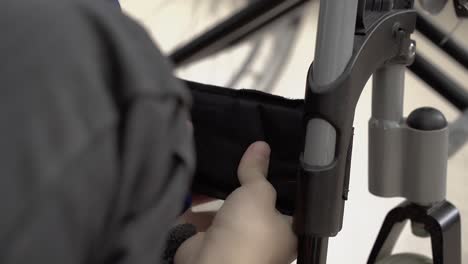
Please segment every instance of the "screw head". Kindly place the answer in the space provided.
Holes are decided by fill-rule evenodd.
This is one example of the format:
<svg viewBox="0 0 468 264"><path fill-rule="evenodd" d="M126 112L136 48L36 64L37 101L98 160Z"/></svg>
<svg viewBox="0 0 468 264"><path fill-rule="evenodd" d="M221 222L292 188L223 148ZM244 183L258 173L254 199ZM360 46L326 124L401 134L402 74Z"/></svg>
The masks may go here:
<svg viewBox="0 0 468 264"><path fill-rule="evenodd" d="M410 59L414 59L414 58L416 55L416 45L414 41L411 41L411 42L408 49L408 55Z"/></svg>

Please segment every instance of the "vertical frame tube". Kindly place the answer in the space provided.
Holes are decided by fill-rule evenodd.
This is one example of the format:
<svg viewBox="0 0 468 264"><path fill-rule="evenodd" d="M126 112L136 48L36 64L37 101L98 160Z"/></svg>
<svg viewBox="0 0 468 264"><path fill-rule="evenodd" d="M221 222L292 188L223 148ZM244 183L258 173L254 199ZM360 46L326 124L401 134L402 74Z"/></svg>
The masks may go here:
<svg viewBox="0 0 468 264"><path fill-rule="evenodd" d="M355 27L359 0L322 0L320 3L320 8L315 57L312 77L317 84L324 85L332 83L342 74L348 63L353 53ZM327 120L315 118L308 121L306 130L305 145L303 161L306 165L315 166L327 166L334 161L337 137L337 131ZM299 237L298 258L298 264L312 263L313 264L326 264L327 257L328 237L318 237L305 235Z"/></svg>

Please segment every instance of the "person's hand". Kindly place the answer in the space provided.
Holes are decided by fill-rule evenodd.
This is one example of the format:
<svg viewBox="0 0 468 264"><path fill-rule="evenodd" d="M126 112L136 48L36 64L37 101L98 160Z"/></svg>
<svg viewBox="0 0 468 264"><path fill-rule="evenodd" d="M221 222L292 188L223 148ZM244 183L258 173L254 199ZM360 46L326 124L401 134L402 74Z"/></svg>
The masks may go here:
<svg viewBox="0 0 468 264"><path fill-rule="evenodd" d="M188 264L227 263L284 264L291 263L294 259L296 254L297 240L293 232L290 219L277 211L275 207L276 197L276 192L273 187L266 179L268 169L270 150L269 146L263 142L258 142L251 145L244 154L238 169L238 175L241 185L226 200L216 215L211 226L203 233L199 233L183 243L176 253L175 264Z"/></svg>

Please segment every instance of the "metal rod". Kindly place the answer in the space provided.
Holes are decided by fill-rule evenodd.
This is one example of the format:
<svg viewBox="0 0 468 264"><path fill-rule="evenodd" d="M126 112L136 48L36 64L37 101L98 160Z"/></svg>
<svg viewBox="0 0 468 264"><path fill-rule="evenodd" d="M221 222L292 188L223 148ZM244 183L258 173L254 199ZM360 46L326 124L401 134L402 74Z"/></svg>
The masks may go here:
<svg viewBox="0 0 468 264"><path fill-rule="evenodd" d="M315 82L320 85L326 85L336 80L344 70L352 55L354 40L355 27L357 12L358 0L329 0L320 2L319 22L317 36L315 56L313 67L313 77ZM335 149L337 133L334 127L325 120L315 119L309 121L307 128L304 155L304 162L313 166L326 166L332 162L335 154Z"/></svg>
<svg viewBox="0 0 468 264"><path fill-rule="evenodd" d="M443 72L438 68L429 62L426 58L419 54L417 54L414 63L408 67L410 70L446 99L457 108L461 111L465 111L468 107L468 91L461 85L449 77Z"/></svg>
<svg viewBox="0 0 468 264"><path fill-rule="evenodd" d="M298 254L297 264L307 264L311 263L318 264L326 264L326 259L322 256L327 256L328 246L328 238L324 237L315 237L303 236L298 239L303 242L299 244L298 252L302 252Z"/></svg>
<svg viewBox="0 0 468 264"><path fill-rule="evenodd" d="M468 50L459 43L449 36L447 39L448 33L443 30L431 22L424 15L418 14L418 17L416 27L417 30L434 44L448 54L455 60L463 66L468 69Z"/></svg>
<svg viewBox="0 0 468 264"><path fill-rule="evenodd" d="M181 66L206 57L232 45L246 38L252 34L262 29L299 8L310 0L259 0L251 3L246 7L219 24L183 46L177 49L169 56L175 66Z"/></svg>
<svg viewBox="0 0 468 264"><path fill-rule="evenodd" d="M344 70L352 55L354 41L355 25L356 21L358 0L329 0L320 2L319 22L317 35L313 77L315 82L320 85L326 85L336 80Z"/></svg>
<svg viewBox="0 0 468 264"><path fill-rule="evenodd" d="M343 72L351 58L354 44L354 36L358 4L358 0L321 0L320 7L318 28L314 63L313 64L313 78L316 83L320 85L326 85L331 83L337 79ZM336 130L328 121L316 118L309 121L306 132L304 155L304 164L315 166L325 166L330 164L334 160L335 153L337 134ZM328 237L320 237L299 234L298 259L298 264L325 264L327 259Z"/></svg>
<svg viewBox="0 0 468 264"><path fill-rule="evenodd" d="M372 108L372 117L378 120L382 120L399 123L403 117L404 88L405 80L405 65L392 65L390 66L386 66L376 71L373 76Z"/></svg>
<svg viewBox="0 0 468 264"><path fill-rule="evenodd" d="M320 5L319 22L316 45L315 58L313 66L313 76L314 80L317 84L324 85L328 84L337 79L344 70L352 54L358 1L356 0L334 0L332 1L321 1ZM332 162L335 154L336 137L337 137L335 128L325 120L314 119L309 121L307 128L306 139L306 144L304 154L304 162L310 165L317 166L326 166Z"/></svg>
<svg viewBox="0 0 468 264"><path fill-rule="evenodd" d="M368 188L371 193L384 197L394 196L394 193L400 191L402 183L400 175L402 170L402 148L402 144L398 144L401 140L401 131L399 128L403 120L403 112L405 73L406 65L391 65L384 66L376 71L373 76L372 107L372 116L369 122L368 145Z"/></svg>

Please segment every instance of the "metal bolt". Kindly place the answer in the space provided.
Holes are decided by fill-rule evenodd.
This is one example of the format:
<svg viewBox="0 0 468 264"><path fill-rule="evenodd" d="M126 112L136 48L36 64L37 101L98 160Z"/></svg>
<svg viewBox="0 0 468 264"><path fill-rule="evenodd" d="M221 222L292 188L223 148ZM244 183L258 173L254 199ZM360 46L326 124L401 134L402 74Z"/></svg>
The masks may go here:
<svg viewBox="0 0 468 264"><path fill-rule="evenodd" d="M408 58L411 60L413 60L416 54L416 45L414 41L411 41L410 46L409 44L408 54Z"/></svg>
<svg viewBox="0 0 468 264"><path fill-rule="evenodd" d="M396 22L393 26L392 28L393 32L393 37L398 38L399 36L400 33L401 35L402 31L400 25L400 23Z"/></svg>

